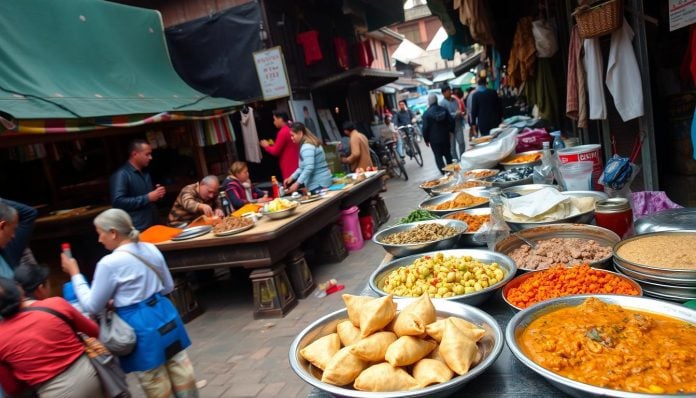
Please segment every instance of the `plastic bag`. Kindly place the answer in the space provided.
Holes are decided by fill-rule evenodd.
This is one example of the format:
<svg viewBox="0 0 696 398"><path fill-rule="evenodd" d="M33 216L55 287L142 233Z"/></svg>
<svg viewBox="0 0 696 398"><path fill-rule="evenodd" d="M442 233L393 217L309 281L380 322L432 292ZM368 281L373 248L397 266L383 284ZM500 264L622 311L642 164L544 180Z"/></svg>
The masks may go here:
<svg viewBox="0 0 696 398"><path fill-rule="evenodd" d="M671 209L681 208L683 207L671 201L664 191L645 191L641 192L636 192L632 193L632 202L634 219L659 212L664 210Z"/></svg>
<svg viewBox="0 0 696 398"><path fill-rule="evenodd" d="M551 136L544 128L533 129L525 128L522 133L517 135L517 144L515 149L516 153L542 149L543 145L543 142L551 142L552 140Z"/></svg>
<svg viewBox="0 0 696 398"><path fill-rule="evenodd" d="M532 22L532 30L535 41L535 45L537 52L537 57L542 58L551 58L558 50L558 43L556 37L554 26L547 20L537 20Z"/></svg>
<svg viewBox="0 0 696 398"><path fill-rule="evenodd" d="M478 168L491 168L497 165L499 161L509 156L514 151L516 144L516 137L519 131L517 128L507 128L502 131L497 138L490 143L479 147L471 149L463 153L461 159L460 164L463 170L468 170Z"/></svg>

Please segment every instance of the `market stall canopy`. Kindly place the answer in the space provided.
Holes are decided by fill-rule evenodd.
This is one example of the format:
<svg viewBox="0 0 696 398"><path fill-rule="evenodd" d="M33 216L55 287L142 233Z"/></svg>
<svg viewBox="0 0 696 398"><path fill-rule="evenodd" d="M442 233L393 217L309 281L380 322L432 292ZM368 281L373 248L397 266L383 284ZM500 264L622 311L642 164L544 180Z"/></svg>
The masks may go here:
<svg viewBox="0 0 696 398"><path fill-rule="evenodd" d="M477 65L480 61L483 50L475 51L475 52L467 57L458 65L453 69L454 75L458 76L467 72L473 67Z"/></svg>
<svg viewBox="0 0 696 398"><path fill-rule="evenodd" d="M69 120L55 124L64 126L52 131L72 131L65 125L72 125L77 130L110 126L134 125L154 121L188 118L206 118L218 116L241 104L227 99L212 98L191 88L174 71L166 48L161 16L158 12L104 1L78 0L59 2L51 0L0 1L0 114L6 119L30 120ZM7 120L2 124L9 128Z"/></svg>
<svg viewBox="0 0 696 398"><path fill-rule="evenodd" d="M447 81L455 78L455 76L451 69L435 73L433 79L432 79L434 83Z"/></svg>
<svg viewBox="0 0 696 398"><path fill-rule="evenodd" d="M423 77L416 77L415 80L419 81L422 85L429 86L433 85L433 81Z"/></svg>
<svg viewBox="0 0 696 398"><path fill-rule="evenodd" d="M396 60L405 64L409 64L412 60L426 55L426 51L419 46L412 42L406 39L404 39L391 56L392 59Z"/></svg>
<svg viewBox="0 0 696 398"><path fill-rule="evenodd" d="M466 72L466 73L455 78L449 81L449 85L454 87L455 86L468 86L475 85L476 83L476 76L474 73L470 72Z"/></svg>
<svg viewBox="0 0 696 398"><path fill-rule="evenodd" d="M402 74L399 72L395 72L362 67L357 67L347 71L319 80L311 84L311 90L334 88L338 86L347 86L351 84L358 83L362 84L365 89L372 90L397 80Z"/></svg>

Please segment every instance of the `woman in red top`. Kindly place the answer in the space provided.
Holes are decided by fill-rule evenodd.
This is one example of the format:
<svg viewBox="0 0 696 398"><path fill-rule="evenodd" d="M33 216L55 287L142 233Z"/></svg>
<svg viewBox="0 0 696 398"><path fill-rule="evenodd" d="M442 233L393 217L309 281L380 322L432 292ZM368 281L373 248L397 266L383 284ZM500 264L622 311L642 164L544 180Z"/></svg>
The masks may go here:
<svg viewBox="0 0 696 398"><path fill-rule="evenodd" d="M281 173L284 180L291 176L294 171L298 168L299 162L299 145L291 141L290 129L287 124L289 119L287 113L283 112L273 112L273 122L278 131L275 142L271 145L267 140L260 140L260 146L270 154L279 158Z"/></svg>
<svg viewBox="0 0 696 398"><path fill-rule="evenodd" d="M40 398L67 397L83 398L102 397L101 384L91 363L85 354L84 346L67 323L55 315L43 311L26 309L34 307L49 308L62 314L72 321L77 330L93 337L98 336L98 326L78 312L72 305L60 297L56 297L35 301L26 299L22 290L15 281L0 277L0 315L3 319L0 324L0 385L11 397L27 387L34 389Z"/></svg>

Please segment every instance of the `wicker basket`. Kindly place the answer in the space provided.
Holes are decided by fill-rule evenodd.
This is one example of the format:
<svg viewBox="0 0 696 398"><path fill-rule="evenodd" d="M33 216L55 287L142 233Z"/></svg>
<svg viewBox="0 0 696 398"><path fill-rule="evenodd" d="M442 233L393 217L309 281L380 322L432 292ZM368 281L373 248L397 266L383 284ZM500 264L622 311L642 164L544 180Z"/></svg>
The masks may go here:
<svg viewBox="0 0 696 398"><path fill-rule="evenodd" d="M584 39L596 37L608 34L620 28L623 22L623 0L610 0L591 7L580 7L574 12L580 37Z"/></svg>

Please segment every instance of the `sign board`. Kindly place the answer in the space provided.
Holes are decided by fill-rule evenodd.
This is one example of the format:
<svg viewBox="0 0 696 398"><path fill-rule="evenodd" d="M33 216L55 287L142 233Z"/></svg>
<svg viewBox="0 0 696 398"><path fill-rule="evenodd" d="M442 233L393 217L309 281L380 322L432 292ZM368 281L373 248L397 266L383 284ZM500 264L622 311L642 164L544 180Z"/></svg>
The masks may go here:
<svg viewBox="0 0 696 398"><path fill-rule="evenodd" d="M696 22L696 0L669 0L669 17L670 31L672 31L692 24Z"/></svg>
<svg viewBox="0 0 696 398"><path fill-rule="evenodd" d="M290 96L290 88L286 71L283 54L280 45L272 48L254 52L253 57L264 100L269 100L286 97Z"/></svg>

